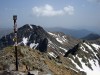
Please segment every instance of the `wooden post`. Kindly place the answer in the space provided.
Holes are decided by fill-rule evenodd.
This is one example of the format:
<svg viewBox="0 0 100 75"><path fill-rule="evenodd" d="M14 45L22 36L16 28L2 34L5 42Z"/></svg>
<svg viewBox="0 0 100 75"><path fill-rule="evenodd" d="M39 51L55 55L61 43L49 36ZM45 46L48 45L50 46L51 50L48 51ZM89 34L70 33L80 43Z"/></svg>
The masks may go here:
<svg viewBox="0 0 100 75"><path fill-rule="evenodd" d="M15 48L15 56L16 60L15 63L16 67L16 71L18 71L18 59L17 46L17 25L16 21L17 19L17 15L13 15L14 25L14 38L15 46L14 44Z"/></svg>

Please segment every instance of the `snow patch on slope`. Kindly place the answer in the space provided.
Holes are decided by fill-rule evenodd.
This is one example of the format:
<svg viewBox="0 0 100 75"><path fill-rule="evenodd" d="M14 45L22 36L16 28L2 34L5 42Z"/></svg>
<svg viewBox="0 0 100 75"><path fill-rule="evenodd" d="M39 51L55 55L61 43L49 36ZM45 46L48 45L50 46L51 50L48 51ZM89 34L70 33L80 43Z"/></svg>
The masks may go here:
<svg viewBox="0 0 100 75"><path fill-rule="evenodd" d="M87 62L91 64L91 68L93 69L91 69L86 65L87 64L83 62L82 59L83 58L78 57L78 56L77 54L75 58L79 58L78 59L82 66L82 69L73 59L69 58L71 61L76 67L78 69L81 71L87 72L85 73L88 75L100 75L100 67L99 62L95 59L89 59L88 58L89 62ZM76 70L75 68L76 72L78 71ZM73 68L72 67L72 69L73 69Z"/></svg>
<svg viewBox="0 0 100 75"><path fill-rule="evenodd" d="M49 32L47 33L49 34L56 37L57 35L53 33Z"/></svg>
<svg viewBox="0 0 100 75"><path fill-rule="evenodd" d="M49 38L48 41L48 47L53 48L53 50L52 51L58 55L59 55L59 53L63 55L64 56L67 51L65 48L59 47L57 46L59 45L57 45L51 41L50 40ZM58 49L64 50L62 51L58 51Z"/></svg>
<svg viewBox="0 0 100 75"><path fill-rule="evenodd" d="M55 58L58 56L56 54L52 52L48 52L50 56L54 57Z"/></svg>
<svg viewBox="0 0 100 75"><path fill-rule="evenodd" d="M81 63L83 68L84 69L79 69L82 71L86 72L87 74L88 75L96 75L94 74L99 75L100 75L100 66L97 64L99 64L97 60L93 59L96 61L94 62L93 60L89 60L89 64L90 63L93 70L92 70L87 66L86 66L84 62L80 61L83 59L78 57L77 57Z"/></svg>
<svg viewBox="0 0 100 75"><path fill-rule="evenodd" d="M66 36L62 36L62 38L64 42L68 42L68 40L64 37Z"/></svg>
<svg viewBox="0 0 100 75"><path fill-rule="evenodd" d="M56 39L58 42L63 44L63 40L62 42L59 38L56 38Z"/></svg>
<svg viewBox="0 0 100 75"><path fill-rule="evenodd" d="M28 42L28 38L26 38L24 37L22 42L24 42L22 43L26 46Z"/></svg>
<svg viewBox="0 0 100 75"><path fill-rule="evenodd" d="M86 51L85 47L81 45L81 47L80 47L84 52L88 53L88 51Z"/></svg>
<svg viewBox="0 0 100 75"><path fill-rule="evenodd" d="M69 58L74 65L75 65L77 69L82 70L82 68L80 68L80 67L75 61L70 58Z"/></svg>
<svg viewBox="0 0 100 75"><path fill-rule="evenodd" d="M32 30L34 28L30 25L29 25Z"/></svg>
<svg viewBox="0 0 100 75"><path fill-rule="evenodd" d="M66 36L60 36L59 34L55 34L50 32L47 33L49 34L55 38L59 43L63 44L67 42L68 42L68 39L67 41Z"/></svg>
<svg viewBox="0 0 100 75"><path fill-rule="evenodd" d="M97 56L96 52L92 49L92 47L85 43L84 43L88 48L89 49L90 49L96 58L99 59Z"/></svg>
<svg viewBox="0 0 100 75"><path fill-rule="evenodd" d="M52 43L52 40L51 42L49 38L48 41L48 46L54 48L55 50L56 44Z"/></svg>
<svg viewBox="0 0 100 75"><path fill-rule="evenodd" d="M94 44L90 44L97 50L99 50L100 49L100 45Z"/></svg>
<svg viewBox="0 0 100 75"><path fill-rule="evenodd" d="M35 43L35 40L33 44L32 42L30 45L30 49L31 48L37 49L36 48L39 44L40 43Z"/></svg>
<svg viewBox="0 0 100 75"><path fill-rule="evenodd" d="M69 51L64 48L60 47L58 47L61 49L65 51L65 52Z"/></svg>
<svg viewBox="0 0 100 75"><path fill-rule="evenodd" d="M91 50L94 50L86 43L82 43L85 45Z"/></svg>

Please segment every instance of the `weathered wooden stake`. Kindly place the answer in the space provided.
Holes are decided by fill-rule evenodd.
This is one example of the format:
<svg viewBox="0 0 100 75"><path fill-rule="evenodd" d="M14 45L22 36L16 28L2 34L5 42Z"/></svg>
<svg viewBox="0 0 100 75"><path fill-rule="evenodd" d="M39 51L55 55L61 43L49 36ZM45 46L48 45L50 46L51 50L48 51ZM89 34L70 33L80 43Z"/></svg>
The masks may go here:
<svg viewBox="0 0 100 75"><path fill-rule="evenodd" d="M16 21L17 19L17 15L13 15L14 25L14 38L15 46L14 44L15 48L15 54L16 62L15 63L16 67L16 71L18 71L18 59L17 46L17 25Z"/></svg>

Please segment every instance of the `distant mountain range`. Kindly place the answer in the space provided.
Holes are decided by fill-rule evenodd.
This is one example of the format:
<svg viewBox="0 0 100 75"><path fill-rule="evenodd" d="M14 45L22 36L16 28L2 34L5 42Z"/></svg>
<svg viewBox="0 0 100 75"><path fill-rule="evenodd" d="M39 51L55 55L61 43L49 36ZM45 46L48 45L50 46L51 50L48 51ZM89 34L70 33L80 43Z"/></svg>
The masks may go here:
<svg viewBox="0 0 100 75"><path fill-rule="evenodd" d="M54 32L63 32L64 34L72 36L76 38L84 38L85 40L85 37L88 37L88 35L91 36L89 35L93 33L97 35L99 34L94 33L94 32L83 29L84 30L80 30L76 29L78 30L74 29L70 29L58 27L53 27L55 28L43 28L47 31ZM11 28L0 28L0 37L1 37L8 34L12 32L14 30Z"/></svg>
<svg viewBox="0 0 100 75"><path fill-rule="evenodd" d="M19 60L19 64L20 70L26 71L25 70L29 68L30 68L32 70L37 70L37 71L45 73L51 75L88 75L100 75L100 38L93 40L88 40L78 39L73 37L69 35L67 35L61 32L52 32L48 31L48 32L44 30L41 26L32 25L28 24L27 24L19 28L18 29L18 46ZM5 65L10 65L14 64L14 40L13 42L14 37L14 33L11 33L4 36L0 39L0 56L1 54L0 61L0 70L4 70ZM45 74L41 74L39 75L43 75ZM24 69L20 69L23 68L24 66ZM26 68L27 66L28 68ZM12 69L11 67L10 69Z"/></svg>
<svg viewBox="0 0 100 75"><path fill-rule="evenodd" d="M77 38L82 38L94 32L86 30L85 29L81 30L76 29L78 30L74 29L70 29L58 27L54 27L56 28L45 28L46 31L55 32L55 31L58 32L63 32L65 34L70 35Z"/></svg>
<svg viewBox="0 0 100 75"><path fill-rule="evenodd" d="M92 33L88 35L82 38L82 39L87 40L95 40L100 38L100 35L93 33Z"/></svg>

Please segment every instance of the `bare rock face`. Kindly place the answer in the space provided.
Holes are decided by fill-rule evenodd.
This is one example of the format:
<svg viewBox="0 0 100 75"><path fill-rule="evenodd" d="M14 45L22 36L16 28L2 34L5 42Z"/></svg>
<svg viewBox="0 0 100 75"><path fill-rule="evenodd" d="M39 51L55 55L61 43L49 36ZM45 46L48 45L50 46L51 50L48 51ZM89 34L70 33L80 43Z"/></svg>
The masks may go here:
<svg viewBox="0 0 100 75"><path fill-rule="evenodd" d="M32 47L30 48L34 48L40 50L42 52L43 52L47 51L48 39L47 38L48 34L47 33L42 27L34 25L29 25L27 24L23 26L24 27L19 28L17 34L18 32L18 44L20 45L22 45L27 46L25 45ZM10 33L9 35L3 36L0 40L0 49L1 49L8 46L14 45L14 40L13 42L14 37L14 33Z"/></svg>

